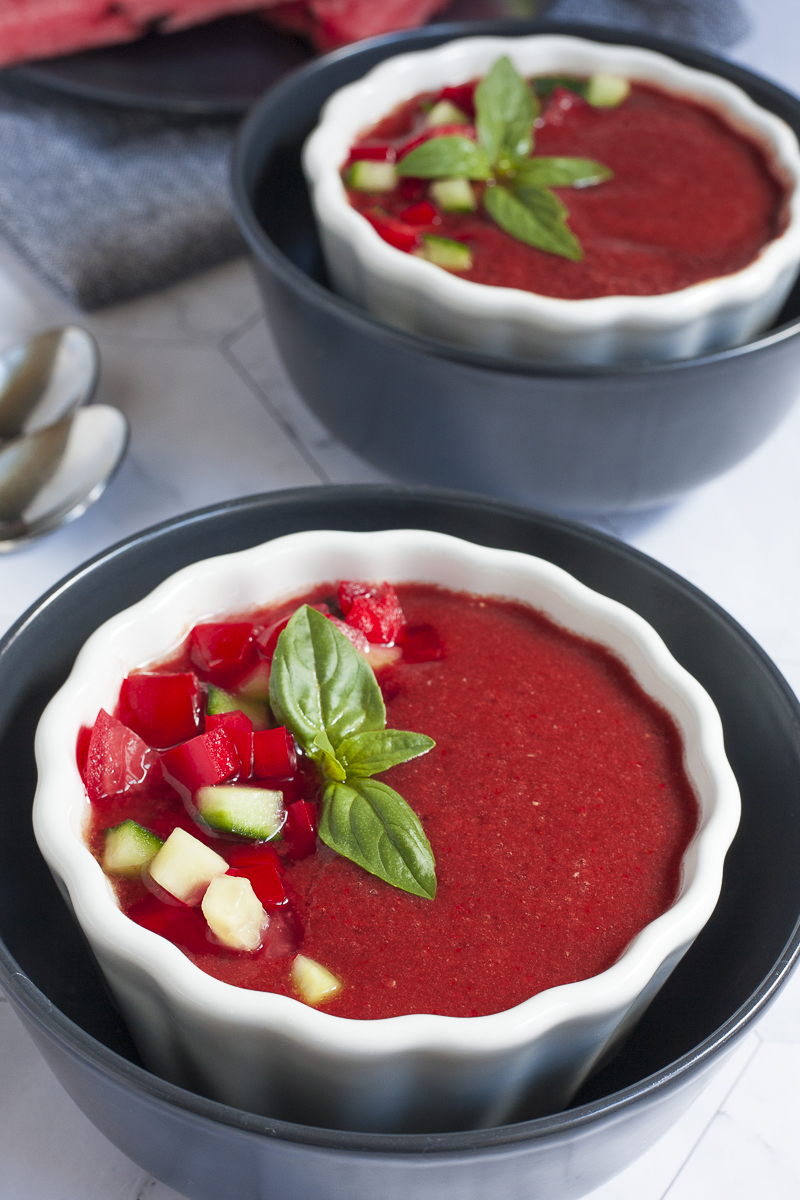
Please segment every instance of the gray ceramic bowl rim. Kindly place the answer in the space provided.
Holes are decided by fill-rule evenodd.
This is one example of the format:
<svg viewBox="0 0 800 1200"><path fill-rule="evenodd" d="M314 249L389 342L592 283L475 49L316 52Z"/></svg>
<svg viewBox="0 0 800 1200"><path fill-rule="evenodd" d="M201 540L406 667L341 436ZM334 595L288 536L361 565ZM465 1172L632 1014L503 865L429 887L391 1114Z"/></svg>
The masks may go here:
<svg viewBox="0 0 800 1200"><path fill-rule="evenodd" d="M264 258L285 283L311 304L349 321L377 339L392 342L407 350L485 370L530 377L601 378L658 374L702 367L765 349L800 334L800 316L743 345L694 358L629 364L579 365L540 364L520 358L482 353L391 327L317 282L295 265L268 236L255 213L247 180L250 161L257 161L261 129L273 127L290 94L338 63L361 57L369 59L365 71L373 65L370 56L376 48L388 47L394 55L435 39L441 43L467 36L563 33L606 42L616 41L649 48L735 82L746 91L751 80L797 108L800 121L800 100L770 81L718 57L668 39L635 34L628 30L574 23L523 21L483 21L434 25L357 43L313 61L286 76L255 105L240 129L234 146L231 174L234 213L240 229L257 259Z"/></svg>
<svg viewBox="0 0 800 1200"><path fill-rule="evenodd" d="M162 1080L112 1051L67 1017L32 983L0 940L0 987L50 1041L55 1038L75 1057L88 1062L95 1069L166 1108L177 1108L197 1118L232 1127L251 1134L299 1144L369 1154L460 1156L494 1151L577 1131L599 1121L611 1121L628 1108L671 1089L673 1082L702 1071L715 1056L734 1043L762 1013L800 958L800 925L799 921L776 964L739 1010L688 1053L657 1072L621 1090L584 1105L554 1115L489 1129L437 1134L371 1134L316 1128L259 1116L205 1098ZM162 532L203 522L203 518L253 504L264 497L252 496L212 505L165 521L133 535L98 554L57 583L23 614L0 641L0 653L26 630L27 625L76 580L102 562L122 558L128 549L156 537ZM440 501L481 502L484 498L450 490L419 488L389 488ZM697 601L721 614L722 609L697 589L661 564L655 564L668 580L691 593ZM753 639L726 614L726 618L776 675L774 666ZM526 513L523 507L490 499L491 506L500 513ZM630 547L623 547L627 555L652 567L653 559ZM283 498L304 498L311 489L297 489L279 493ZM575 529L575 522L548 515L553 526ZM592 537L621 549L617 540L592 529ZM798 702L782 677L779 684L796 709ZM376 490L367 486L364 493Z"/></svg>

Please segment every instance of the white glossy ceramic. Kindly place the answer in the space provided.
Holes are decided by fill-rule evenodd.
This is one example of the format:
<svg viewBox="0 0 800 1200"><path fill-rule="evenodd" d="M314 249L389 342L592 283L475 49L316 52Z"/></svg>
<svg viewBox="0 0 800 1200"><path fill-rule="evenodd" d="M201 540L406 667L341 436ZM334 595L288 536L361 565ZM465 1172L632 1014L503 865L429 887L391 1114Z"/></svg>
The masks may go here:
<svg viewBox="0 0 800 1200"><path fill-rule="evenodd" d="M329 271L337 292L393 325L475 349L545 361L593 364L688 358L743 343L770 324L779 311L795 279L800 261L800 152L793 130L726 79L687 67L663 55L638 47L602 44L568 36L536 35L518 38L474 37L386 59L360 80L337 91L325 104L319 124L306 143L303 160ZM413 95L481 77L505 53L523 75L562 73L584 76L600 71L651 84L706 105L764 148L773 170L787 187L786 228L743 270L664 295L565 300L471 282L388 245L349 204L339 172L356 137Z"/></svg>
<svg viewBox="0 0 800 1200"><path fill-rule="evenodd" d="M488 548L432 532L404 530L369 533L319 531L294 534L248 550L196 563L172 576L142 601L102 625L84 645L68 680L46 708L35 737L39 782L33 811L38 844L89 940L146 1064L158 1075L246 1110L334 1128L386 1131L438 1131L503 1123L522 1105L528 1116L559 1110L642 1012L709 917L720 892L723 861L739 820L739 792L724 752L721 722L708 693L674 660L655 631L637 613L589 589L549 562L515 552ZM639 933L613 967L595 977L540 993L511 1010L476 1019L419 1014L373 1021L348 1020L314 1010L289 997L235 988L206 975L172 944L127 919L117 906L110 885L81 837L89 806L75 760L79 727L93 723L100 707L113 708L124 676L132 669L171 654L195 623L299 594L318 582L342 577L435 582L454 589L516 598L529 603L572 631L608 646L623 660L644 689L670 712L684 738L686 766L702 810L698 831L685 856L680 892L673 906Z"/></svg>

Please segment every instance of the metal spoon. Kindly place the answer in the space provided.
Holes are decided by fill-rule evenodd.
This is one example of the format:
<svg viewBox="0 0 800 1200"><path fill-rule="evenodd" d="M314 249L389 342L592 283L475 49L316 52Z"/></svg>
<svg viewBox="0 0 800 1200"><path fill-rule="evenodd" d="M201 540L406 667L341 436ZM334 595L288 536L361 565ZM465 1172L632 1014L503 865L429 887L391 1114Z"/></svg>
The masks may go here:
<svg viewBox="0 0 800 1200"><path fill-rule="evenodd" d="M96 387L99 370L99 355L95 341L89 333L77 326L64 326L43 332L5 351L0 357L0 439L15 437L21 433L30 433L56 422L91 399Z"/></svg>
<svg viewBox="0 0 800 1200"><path fill-rule="evenodd" d="M126 453L129 434L127 419L117 410L106 405L94 405L79 410L48 427L18 436L0 447L0 552L10 550L79 516L102 494Z"/></svg>

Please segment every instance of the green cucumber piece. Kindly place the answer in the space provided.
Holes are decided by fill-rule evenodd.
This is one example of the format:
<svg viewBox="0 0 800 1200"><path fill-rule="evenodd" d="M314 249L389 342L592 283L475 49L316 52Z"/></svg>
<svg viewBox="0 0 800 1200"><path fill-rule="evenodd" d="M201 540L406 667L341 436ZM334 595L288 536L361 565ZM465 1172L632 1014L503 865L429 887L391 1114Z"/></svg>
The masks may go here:
<svg viewBox="0 0 800 1200"><path fill-rule="evenodd" d="M394 165L386 161L364 160L354 162L347 175L347 182L350 187L356 190L373 193L387 192L393 190L397 182L397 177Z"/></svg>
<svg viewBox="0 0 800 1200"><path fill-rule="evenodd" d="M429 111L425 123L427 127L433 127L456 124L465 126L471 123L470 118L461 110L448 100L440 100Z"/></svg>
<svg viewBox="0 0 800 1200"><path fill-rule="evenodd" d="M207 713L213 716L236 711L240 711L252 721L254 728L260 730L268 727L267 705L255 700L228 692L214 685L209 685L207 700Z"/></svg>
<svg viewBox="0 0 800 1200"><path fill-rule="evenodd" d="M630 92L630 83L625 77L602 73L598 73L591 76L586 87L585 98L593 107L610 108L619 106L627 97Z"/></svg>
<svg viewBox="0 0 800 1200"><path fill-rule="evenodd" d="M283 792L264 788L230 785L203 786L195 793L194 802L200 816L207 825L216 830L264 841L272 840L278 837L285 820Z"/></svg>
<svg viewBox="0 0 800 1200"><path fill-rule="evenodd" d="M427 234L423 236L423 246L413 252L418 256L424 258L437 266L452 270L469 270L472 266L472 255L468 246L455 240Z"/></svg>
<svg viewBox="0 0 800 1200"><path fill-rule="evenodd" d="M118 825L105 830L102 866L107 873L134 876L153 859L163 845L163 841L154 834L131 819L127 819Z"/></svg>
<svg viewBox="0 0 800 1200"><path fill-rule="evenodd" d="M442 179L431 184L430 191L432 200L445 212L472 212L477 208L477 203L471 183L467 179L455 178L453 179Z"/></svg>

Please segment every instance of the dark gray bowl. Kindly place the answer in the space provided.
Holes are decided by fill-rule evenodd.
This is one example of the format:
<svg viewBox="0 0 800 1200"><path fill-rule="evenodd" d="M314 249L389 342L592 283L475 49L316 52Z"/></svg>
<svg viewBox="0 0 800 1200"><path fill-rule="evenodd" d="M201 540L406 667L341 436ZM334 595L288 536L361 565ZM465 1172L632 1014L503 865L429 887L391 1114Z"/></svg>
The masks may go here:
<svg viewBox="0 0 800 1200"><path fill-rule="evenodd" d="M748 635L702 593L644 555L589 528L501 503L460 494L370 486L308 489L235 501L169 521L113 547L57 585L0 641L0 984L65 1089L100 1130L137 1163L193 1200L485 1200L574 1199L596 1188L647 1148L678 1118L786 979L800 952L800 709L790 687ZM64 680L82 643L101 622L140 599L174 571L199 559L245 548L286 533L319 527L347 529L428 528L494 546L537 554L640 613L658 630L675 656L707 688L721 713L728 754L742 792L742 823L728 856L720 901L712 917L614 1061L585 1085L568 1112L493 1129L436 1135L360 1134L311 1128L244 1113L164 1082L143 1069L91 956L34 843L30 812L36 779L32 739L42 709Z"/></svg>
<svg viewBox="0 0 800 1200"><path fill-rule="evenodd" d="M268 318L287 370L307 404L337 437L373 464L404 480L467 489L570 512L637 510L669 501L736 464L774 429L796 398L800 361L800 287L796 287L773 330L745 346L690 360L611 367L544 366L518 359L485 355L394 329L331 292L300 163L300 150L328 96L389 56L475 33L565 32L645 46L733 81L764 107L778 114L800 134L800 101L774 85L726 61L665 39L588 26L530 22L484 22L419 29L367 43L313 62L279 84L257 105L241 131L233 166L233 192L238 222L251 248Z"/></svg>

